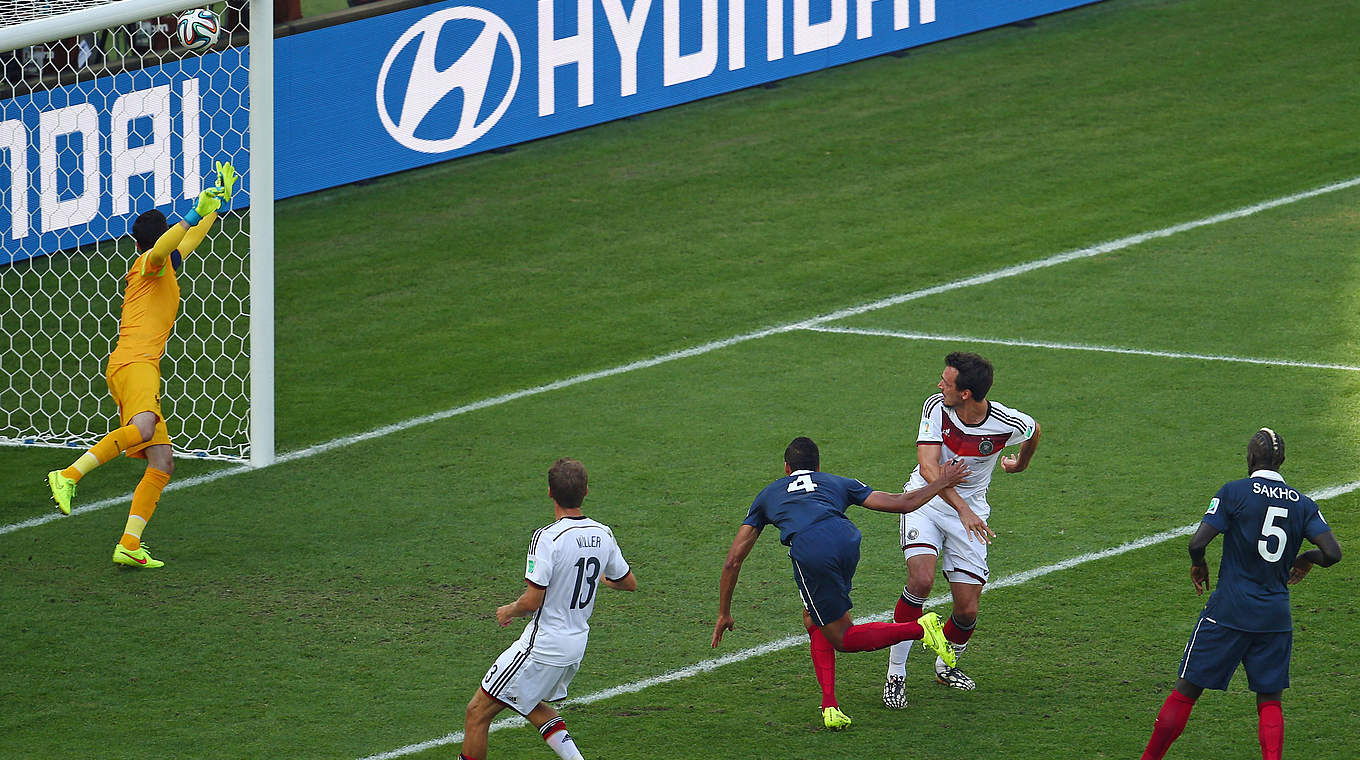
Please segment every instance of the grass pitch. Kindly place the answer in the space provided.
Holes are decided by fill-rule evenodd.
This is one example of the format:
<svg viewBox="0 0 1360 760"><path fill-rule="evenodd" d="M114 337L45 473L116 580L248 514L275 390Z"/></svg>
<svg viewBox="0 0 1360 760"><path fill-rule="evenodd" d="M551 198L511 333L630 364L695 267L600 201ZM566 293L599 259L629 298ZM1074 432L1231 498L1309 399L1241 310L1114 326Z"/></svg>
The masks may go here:
<svg viewBox="0 0 1360 760"><path fill-rule="evenodd" d="M827 470L896 488L909 472L916 418L949 349L974 348L997 363L995 398L1036 415L1045 435L1031 471L995 478L993 574L999 579L1193 523L1218 485L1242 474L1244 444L1257 425L1272 424L1290 444L1286 476L1307 493L1356 482L1348 442L1360 435L1355 245L1360 189L1352 188L1083 260L877 309L826 325L937 337L913 339L791 330L507 401L350 444L326 443L414 418L1192 220L1360 176L1353 3L1118 1L792 80L466 160L284 202L278 206L278 441L289 462L166 493L146 535L167 570L134 576L107 562L126 510L122 505L4 534L4 660L14 667L1 689L0 756L50 758L99 756L361 758L451 734L489 661L518 634L492 623L494 607L516 596L529 533L550 519L543 474L556 456L578 456L591 471L590 513L615 527L642 589L602 599L575 698L708 661L718 566L751 497L779 472L782 446L799 433L820 441ZM840 656L840 701L856 724L841 735L819 730L816 687L803 644L563 711L588 758L864 756L1132 757L1142 749L1197 611L1180 538L988 591L966 665L980 689L958 694L930 684L927 657L912 656L905 713L878 705L886 654ZM1294 681L1285 703L1289 754L1344 759L1357 742L1350 559L1296 587ZM745 565L725 654L802 634L784 551L767 535ZM1171 756L1254 757L1255 713L1240 677L1227 695L1206 694ZM905 579L892 518L855 512L866 539L855 594L857 615L887 611ZM45 513L42 474L71 458L61 451L6 450L0 457L0 517L8 526ZM139 465L117 461L82 482L80 503L118 498L134 485ZM510 727L491 735L493 757L549 757L532 731ZM1344 488L1321 506L1348 551L1360 497ZM218 463L184 461L175 480L223 470ZM417 757L455 757L457 744L442 743ZM1335 368L1226 360L1287 360Z"/></svg>

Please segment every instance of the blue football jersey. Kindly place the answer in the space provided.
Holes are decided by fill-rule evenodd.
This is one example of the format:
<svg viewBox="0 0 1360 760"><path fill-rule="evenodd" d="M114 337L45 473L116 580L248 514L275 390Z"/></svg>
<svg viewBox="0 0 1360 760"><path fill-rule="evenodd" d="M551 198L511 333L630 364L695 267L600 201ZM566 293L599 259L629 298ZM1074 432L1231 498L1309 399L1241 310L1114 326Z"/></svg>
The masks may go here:
<svg viewBox="0 0 1360 760"><path fill-rule="evenodd" d="M1303 540L1316 537L1330 530L1314 501L1287 485L1278 473L1261 469L1245 479L1225 483L1212 500L1203 520L1223 534L1224 540L1217 584L1205 608L1205 615L1222 625L1244 631L1276 632L1293 630L1287 581Z"/></svg>
<svg viewBox="0 0 1360 760"><path fill-rule="evenodd" d="M797 533L814 523L827 518L848 519L844 514L850 504L861 505L873 490L860 481L820 472L800 470L775 481L761 491L753 502L743 523L759 529L771 524L779 527L781 543L790 547Z"/></svg>

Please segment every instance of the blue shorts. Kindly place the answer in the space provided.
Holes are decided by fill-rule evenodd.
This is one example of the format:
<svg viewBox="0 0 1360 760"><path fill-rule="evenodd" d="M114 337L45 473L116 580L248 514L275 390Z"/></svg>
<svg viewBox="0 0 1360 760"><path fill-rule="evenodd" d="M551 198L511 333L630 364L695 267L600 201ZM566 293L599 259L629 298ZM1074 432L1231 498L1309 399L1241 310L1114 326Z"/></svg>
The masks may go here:
<svg viewBox="0 0 1360 760"><path fill-rule="evenodd" d="M1256 632L1242 631L1221 625L1209 617L1202 615L1186 647L1179 675L1197 686L1210 689L1226 690L1231 678L1240 663L1247 673L1249 690L1259 694L1270 694L1280 692L1289 687L1289 666L1292 649L1292 631L1274 632Z"/></svg>
<svg viewBox="0 0 1360 760"><path fill-rule="evenodd" d="M852 580L860 555L861 533L854 523L846 519L833 518L819 521L795 535L789 554L793 564L794 579L799 589L804 605L815 625L826 625L844 616L852 607L849 595L852 585Z"/></svg>

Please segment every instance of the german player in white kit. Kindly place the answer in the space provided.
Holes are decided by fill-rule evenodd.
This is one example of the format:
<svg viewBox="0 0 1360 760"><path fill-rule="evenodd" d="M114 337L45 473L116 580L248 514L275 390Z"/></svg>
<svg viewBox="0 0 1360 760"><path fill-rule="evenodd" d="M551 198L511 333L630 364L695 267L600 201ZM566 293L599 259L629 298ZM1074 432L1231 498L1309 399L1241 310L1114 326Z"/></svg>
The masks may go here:
<svg viewBox="0 0 1360 760"><path fill-rule="evenodd" d="M609 527L583 515L580 507L587 493L587 472L578 460L560 458L549 471L549 495L554 504L555 522L536 531L531 539L525 571L526 589L517 600L496 609L496 619L503 628L517 617L532 617L518 640L503 652L487 672L467 708L461 759L485 760L490 722L504 707L510 707L536 727L549 746L564 760L584 760L560 716L547 702L563 699L585 653L596 593L601 585L624 591L635 591L638 584Z"/></svg>
<svg viewBox="0 0 1360 760"><path fill-rule="evenodd" d="M1027 468L1037 448L1041 428L1031 416L986 398L994 377L991 362L974 353L956 352L947 355L937 393L924 402L917 439L918 463L903 490L915 490L936 477L942 463L961 457L972 473L962 482L941 492L921 508L900 518L900 541L908 571L908 582L894 612L894 620L915 620L920 614L933 585L937 558L942 558L942 572L949 582L953 604L952 614L944 626L944 634L960 656L975 628L981 591L988 579L987 550L994 533L987 523L990 513L987 492L997 461L1006 473L1019 473ZM912 641L892 646L883 694L884 705L896 709L905 707L905 667ZM940 683L966 691L974 688L973 680L937 657L934 674ZM1003 448L1019 444L1016 455L1002 456Z"/></svg>

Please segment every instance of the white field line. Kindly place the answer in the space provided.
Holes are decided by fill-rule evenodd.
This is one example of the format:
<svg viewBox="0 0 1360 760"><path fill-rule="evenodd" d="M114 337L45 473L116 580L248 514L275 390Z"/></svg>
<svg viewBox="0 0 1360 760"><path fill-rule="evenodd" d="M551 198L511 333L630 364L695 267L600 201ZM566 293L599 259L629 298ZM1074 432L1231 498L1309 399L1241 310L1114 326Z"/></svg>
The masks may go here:
<svg viewBox="0 0 1360 760"><path fill-rule="evenodd" d="M1076 260L1093 257L1195 229L1251 216L1261 212L1326 194L1360 186L1360 176L1299 193L1282 197L1193 221L1138 234L975 276L850 307L802 321L778 325L635 362L505 394L381 427L359 434L337 438L317 445L277 456L275 464L304 459L448 418L573 386L712 352L760 338L809 328L917 299L996 281ZM169 492L248 472L251 468L233 467L195 478L171 482L164 491ZM54 513L0 527L0 535L47 523L61 516ZM82 514L131 501L132 493L72 509L72 514Z"/></svg>
<svg viewBox="0 0 1360 760"><path fill-rule="evenodd" d="M564 707L589 704L618 696L639 692L650 687L690 678L729 665L796 646L806 645L807 635L794 635L654 676L613 687L561 702ZM1198 527L1198 522L1151 535L1104 550L1080 555L1059 562L1006 576L992 581L984 587L983 592L1020 585L1049 574L1158 544L1174 538L1193 534ZM464 734L460 731L437 738L366 757L361 760L388 760L463 741ZM1324 489L1312 495L1313 500L1321 501L1360 489L1360 480ZM493 722L490 727L491 733L508 727L527 725L527 721L517 715ZM875 615L856 619L856 623L890 620L893 612L889 610ZM949 601L949 594L938 594L926 600L926 607L935 607Z"/></svg>
<svg viewBox="0 0 1360 760"><path fill-rule="evenodd" d="M1022 347L1084 351L1178 359L1192 359L1269 366L1336 370L1355 372L1360 372L1360 366L1276 359L1138 349L1084 344L1076 344L1010 339L998 339L967 336L945 335L861 328L833 327L818 325L804 329L818 332L895 338L909 340L936 341L954 343L975 343Z"/></svg>

